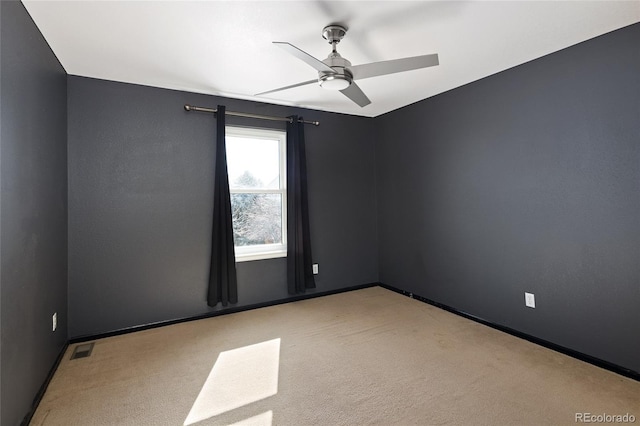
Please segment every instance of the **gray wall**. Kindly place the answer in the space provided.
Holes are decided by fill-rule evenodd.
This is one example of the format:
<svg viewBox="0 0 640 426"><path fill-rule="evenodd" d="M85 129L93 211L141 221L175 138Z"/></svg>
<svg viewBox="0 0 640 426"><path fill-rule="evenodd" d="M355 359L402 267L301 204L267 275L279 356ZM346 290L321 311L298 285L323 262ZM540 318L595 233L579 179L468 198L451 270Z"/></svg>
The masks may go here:
<svg viewBox="0 0 640 426"><path fill-rule="evenodd" d="M3 50L1 41L2 39L1 34L3 25L2 16L2 8L0 4L0 247L1 247L2 223L2 208L1 185L2 180L1 177L2 169L1 165L2 159L2 136L1 132L2 126L2 79L1 77L3 72L2 63L2 52ZM2 274L1 249L0 250L0 425L2 422L1 414L2 412Z"/></svg>
<svg viewBox="0 0 640 426"><path fill-rule="evenodd" d="M2 52L3 50L1 41L2 39L1 34L3 25L2 16L2 8L0 4L0 193L1 195L1 183L2 181L1 177L2 147L2 136L1 132L2 126L2 79L1 77L3 72L2 63ZM1 249L0 250L0 425L2 422L1 414L2 412L2 280ZM0 247L1 247L2 223L2 197L0 196Z"/></svg>
<svg viewBox="0 0 640 426"><path fill-rule="evenodd" d="M383 137L377 139L380 254L380 278L383 282L474 315L639 372L640 368L640 217L640 24L636 24L382 116L376 123ZM536 310L524 306L524 291L536 293Z"/></svg>
<svg viewBox="0 0 640 426"><path fill-rule="evenodd" d="M221 102L230 110L285 116L297 113L322 122L320 127L306 126L310 214L313 260L320 265L316 291L321 292L378 281L374 151L374 130L371 119L283 107L79 77L70 76L68 81L69 243L69 334L71 338L157 322L204 314L213 310L205 305L210 246L215 119L212 115L184 111L183 104L214 107ZM239 306L287 298L285 259L238 263ZM284 123L261 121L239 121L229 116L227 124L248 124L284 128Z"/></svg>
<svg viewBox="0 0 640 426"><path fill-rule="evenodd" d="M33 400L67 340L67 174L66 149L66 74L20 2L2 1L0 5L1 15L1 66L0 197L0 210L1 350L1 407L0 424L5 425L18 425L30 409ZM51 329L53 312L58 312L58 329L54 334Z"/></svg>

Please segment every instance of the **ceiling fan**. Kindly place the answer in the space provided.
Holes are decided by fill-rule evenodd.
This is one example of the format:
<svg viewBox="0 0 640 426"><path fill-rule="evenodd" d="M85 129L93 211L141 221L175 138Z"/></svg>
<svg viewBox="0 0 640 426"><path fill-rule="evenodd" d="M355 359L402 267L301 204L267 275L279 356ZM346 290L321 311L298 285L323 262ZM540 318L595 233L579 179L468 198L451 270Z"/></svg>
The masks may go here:
<svg viewBox="0 0 640 426"><path fill-rule="evenodd" d="M309 65L318 71L319 78L255 94L258 96L306 85L318 82L322 88L339 91L356 104L362 107L372 103L355 82L357 80L439 65L438 54L432 54L371 63L352 66L351 62L344 58L337 52L336 47L346 34L347 28L341 25L327 25L323 30L322 35L332 46L332 51L327 58L321 61L293 45L286 42L272 42L276 45Z"/></svg>

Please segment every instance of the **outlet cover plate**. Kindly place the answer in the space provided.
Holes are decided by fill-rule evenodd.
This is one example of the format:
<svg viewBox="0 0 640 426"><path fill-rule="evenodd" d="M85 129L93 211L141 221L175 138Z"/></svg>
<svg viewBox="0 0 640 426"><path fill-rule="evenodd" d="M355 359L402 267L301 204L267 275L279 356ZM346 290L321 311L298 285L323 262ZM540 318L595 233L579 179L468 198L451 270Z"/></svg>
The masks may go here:
<svg viewBox="0 0 640 426"><path fill-rule="evenodd" d="M526 306L531 308L535 308L535 297L533 293L531 293L525 292L525 304Z"/></svg>
<svg viewBox="0 0 640 426"><path fill-rule="evenodd" d="M313 274L316 275L319 273L319 265L317 264L313 264L312 267Z"/></svg>

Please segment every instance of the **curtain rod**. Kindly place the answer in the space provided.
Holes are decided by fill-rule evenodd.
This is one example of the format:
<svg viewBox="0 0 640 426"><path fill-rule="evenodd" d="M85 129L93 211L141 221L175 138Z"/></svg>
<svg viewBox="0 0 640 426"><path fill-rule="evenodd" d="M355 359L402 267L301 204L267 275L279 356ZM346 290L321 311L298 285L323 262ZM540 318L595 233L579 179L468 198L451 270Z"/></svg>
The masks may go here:
<svg viewBox="0 0 640 426"><path fill-rule="evenodd" d="M261 119L275 121L285 121L291 123L293 118L271 116L255 114L239 112L230 111L226 111L225 114L227 115L250 118ZM211 113L217 113L217 109L208 108L204 107L199 107L186 104L185 103L184 108L187 111L191 111ZM306 124L312 124L319 127L320 121L313 121L297 120L300 122Z"/></svg>

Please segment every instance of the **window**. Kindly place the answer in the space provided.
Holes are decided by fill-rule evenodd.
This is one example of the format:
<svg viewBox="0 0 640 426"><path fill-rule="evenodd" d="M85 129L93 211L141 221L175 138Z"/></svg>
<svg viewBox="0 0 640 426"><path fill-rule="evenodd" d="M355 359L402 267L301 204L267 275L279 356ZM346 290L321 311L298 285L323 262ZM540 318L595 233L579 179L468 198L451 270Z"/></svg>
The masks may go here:
<svg viewBox="0 0 640 426"><path fill-rule="evenodd" d="M285 257L287 253L286 238L286 161L285 157L286 147L286 133L281 131L226 126L226 144L227 162L232 211L236 261L241 261Z"/></svg>

